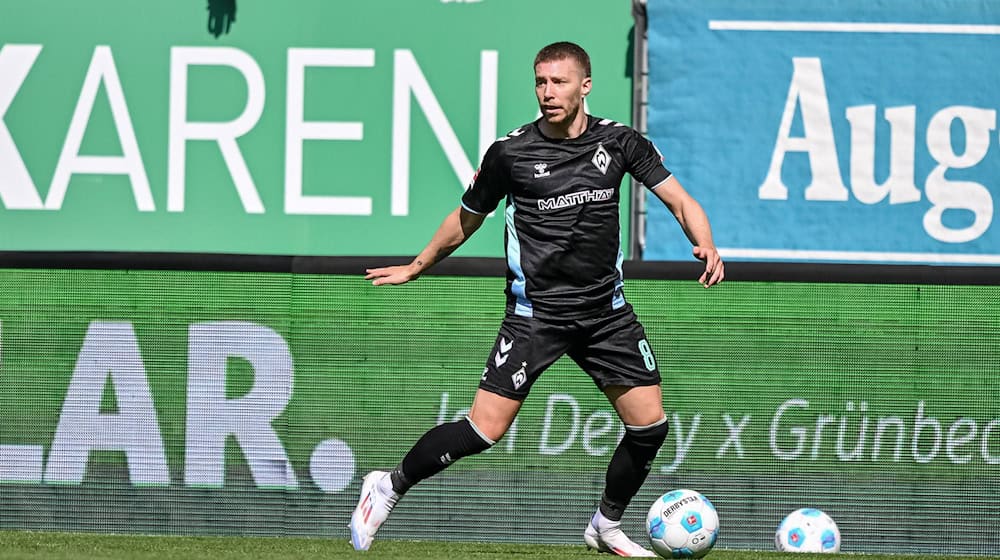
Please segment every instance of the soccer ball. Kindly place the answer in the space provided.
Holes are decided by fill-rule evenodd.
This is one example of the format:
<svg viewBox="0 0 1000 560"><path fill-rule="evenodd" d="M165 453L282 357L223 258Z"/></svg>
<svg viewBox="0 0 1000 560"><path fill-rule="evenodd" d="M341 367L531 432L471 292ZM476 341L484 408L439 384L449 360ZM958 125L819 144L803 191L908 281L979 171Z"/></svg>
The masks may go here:
<svg viewBox="0 0 1000 560"><path fill-rule="evenodd" d="M679 489L664 494L653 503L647 515L647 528L653 550L663 558L700 558L706 555L715 544L719 531L719 520L717 512L713 504L699 492L687 489Z"/></svg>
<svg viewBox="0 0 1000 560"><path fill-rule="evenodd" d="M775 545L777 550L791 552L832 553L839 552L841 541L839 529L833 519L823 511L813 508L800 508L788 514L780 524L775 535Z"/></svg>

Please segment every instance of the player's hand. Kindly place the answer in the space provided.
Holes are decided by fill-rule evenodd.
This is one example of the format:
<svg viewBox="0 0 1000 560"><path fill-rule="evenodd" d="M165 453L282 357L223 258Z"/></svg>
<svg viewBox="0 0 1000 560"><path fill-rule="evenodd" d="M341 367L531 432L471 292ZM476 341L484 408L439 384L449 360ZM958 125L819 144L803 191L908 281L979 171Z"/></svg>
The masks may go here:
<svg viewBox="0 0 1000 560"><path fill-rule="evenodd" d="M365 280L371 280L374 286L385 285L383 284L394 285L403 284L415 279L419 276L410 265L399 265L394 266L366 269Z"/></svg>
<svg viewBox="0 0 1000 560"><path fill-rule="evenodd" d="M706 263L705 272L700 276L699 281L706 289L724 280L724 265L719 254L714 247L707 247L695 246L693 249L693 255L700 260Z"/></svg>

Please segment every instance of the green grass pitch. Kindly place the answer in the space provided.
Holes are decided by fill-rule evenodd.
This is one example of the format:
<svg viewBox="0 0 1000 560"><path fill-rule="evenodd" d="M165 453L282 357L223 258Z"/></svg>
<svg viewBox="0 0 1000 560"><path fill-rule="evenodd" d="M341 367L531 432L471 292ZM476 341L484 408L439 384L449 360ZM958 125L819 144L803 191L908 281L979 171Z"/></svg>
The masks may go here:
<svg viewBox="0 0 1000 560"><path fill-rule="evenodd" d="M534 560L604 560L612 557L588 550L582 545L536 545L456 542L404 541L392 540L376 541L369 552L355 552L346 540L305 538L138 536L41 532L0 531L0 559L53 560L147 560L158 559L181 560L332 560L439 559L508 560L522 558ZM978 558L940 555L889 555L831 554L817 555L713 549L707 558L711 560L790 560L850 558L860 560L932 560Z"/></svg>

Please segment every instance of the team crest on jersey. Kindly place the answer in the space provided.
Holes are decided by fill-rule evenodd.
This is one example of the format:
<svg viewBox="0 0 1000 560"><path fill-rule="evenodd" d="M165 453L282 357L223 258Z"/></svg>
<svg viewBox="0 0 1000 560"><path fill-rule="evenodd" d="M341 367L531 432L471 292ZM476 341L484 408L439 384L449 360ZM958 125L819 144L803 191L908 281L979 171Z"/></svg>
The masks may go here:
<svg viewBox="0 0 1000 560"><path fill-rule="evenodd" d="M603 146L603 144L600 143L591 162L600 170L602 174L606 174L612 160L611 156Z"/></svg>
<svg viewBox="0 0 1000 560"><path fill-rule="evenodd" d="M546 177L550 175L550 173L547 169L547 163L536 163L534 166L535 171L534 178L539 178Z"/></svg>
<svg viewBox="0 0 1000 560"><path fill-rule="evenodd" d="M527 380L526 371L527 362L522 362L521 367L511 376L512 380L515 390L520 388Z"/></svg>

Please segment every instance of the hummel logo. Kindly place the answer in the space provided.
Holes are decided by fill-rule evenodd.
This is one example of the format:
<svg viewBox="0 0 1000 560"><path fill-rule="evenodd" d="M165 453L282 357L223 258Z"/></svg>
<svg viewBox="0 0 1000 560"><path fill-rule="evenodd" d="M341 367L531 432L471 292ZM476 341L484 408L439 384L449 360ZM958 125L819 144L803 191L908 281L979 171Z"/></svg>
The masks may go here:
<svg viewBox="0 0 1000 560"><path fill-rule="evenodd" d="M610 155L603 146L604 145L600 143L592 160L592 163L604 174L606 174L612 160Z"/></svg>
<svg viewBox="0 0 1000 560"><path fill-rule="evenodd" d="M504 365L508 359L510 350L512 349L513 341L508 341L503 337L501 337L498 350L494 358L495 365L498 368Z"/></svg>
<svg viewBox="0 0 1000 560"><path fill-rule="evenodd" d="M453 460L450 455L450 452L446 452L445 454L440 457L439 458L439 459L442 464L447 465L453 462Z"/></svg>
<svg viewBox="0 0 1000 560"><path fill-rule="evenodd" d="M535 173L533 178L539 178L549 176L550 172L546 169L548 164L544 163L538 163L534 165Z"/></svg>

